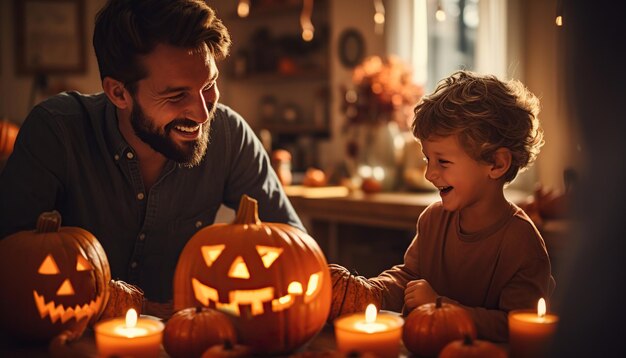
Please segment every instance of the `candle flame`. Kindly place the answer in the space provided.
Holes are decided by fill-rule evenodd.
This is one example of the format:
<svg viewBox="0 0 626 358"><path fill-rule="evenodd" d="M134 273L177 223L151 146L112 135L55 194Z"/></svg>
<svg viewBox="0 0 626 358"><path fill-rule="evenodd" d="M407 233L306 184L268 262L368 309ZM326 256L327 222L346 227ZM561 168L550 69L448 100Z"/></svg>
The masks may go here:
<svg viewBox="0 0 626 358"><path fill-rule="evenodd" d="M538 302L537 309L537 311L538 317L542 318L545 316L546 312L546 303L544 298L540 298Z"/></svg>
<svg viewBox="0 0 626 358"><path fill-rule="evenodd" d="M377 314L377 310L375 305L373 304L369 304L366 309L365 316L365 321L368 323L372 323L376 321Z"/></svg>
<svg viewBox="0 0 626 358"><path fill-rule="evenodd" d="M125 320L126 324L126 327L131 328L135 327L137 323L137 313L135 309L132 308L127 311L127 312Z"/></svg>

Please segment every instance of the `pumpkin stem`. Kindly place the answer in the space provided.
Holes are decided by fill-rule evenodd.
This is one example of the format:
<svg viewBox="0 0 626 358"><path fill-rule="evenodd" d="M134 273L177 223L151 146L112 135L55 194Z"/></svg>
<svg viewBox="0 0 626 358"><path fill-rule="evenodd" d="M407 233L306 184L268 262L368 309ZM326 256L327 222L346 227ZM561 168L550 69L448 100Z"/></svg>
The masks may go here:
<svg viewBox="0 0 626 358"><path fill-rule="evenodd" d="M436 299L436 303L435 301L436 306L434 307L438 308L441 308L442 306L442 296L437 296Z"/></svg>
<svg viewBox="0 0 626 358"><path fill-rule="evenodd" d="M196 311L195 309L196 314L198 314L202 312L202 306L197 306L195 307Z"/></svg>
<svg viewBox="0 0 626 358"><path fill-rule="evenodd" d="M468 334L464 334L463 346L471 346L473 344L473 340L471 336Z"/></svg>
<svg viewBox="0 0 626 358"><path fill-rule="evenodd" d="M239 207L237 211L236 216L232 224L238 224L242 225L253 224L260 224L261 222L258 215L258 202L254 199L245 194L241 196Z"/></svg>
<svg viewBox="0 0 626 358"><path fill-rule="evenodd" d="M60 213L55 210L54 211L41 213L38 218L36 226L36 233L57 232L60 230L61 224L62 219Z"/></svg>

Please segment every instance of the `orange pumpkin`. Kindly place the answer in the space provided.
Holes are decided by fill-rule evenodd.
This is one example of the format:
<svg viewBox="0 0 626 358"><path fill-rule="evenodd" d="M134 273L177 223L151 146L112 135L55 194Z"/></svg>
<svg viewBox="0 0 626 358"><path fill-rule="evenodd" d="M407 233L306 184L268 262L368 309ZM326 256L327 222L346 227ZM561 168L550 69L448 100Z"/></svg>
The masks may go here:
<svg viewBox="0 0 626 358"><path fill-rule="evenodd" d="M184 309L177 312L167 321L163 334L163 345L166 352L173 358L180 357L200 357L202 353L212 346L222 343L227 340L232 342L236 342L236 335L234 327L228 317L224 314L216 310L199 306Z"/></svg>
<svg viewBox="0 0 626 358"><path fill-rule="evenodd" d="M435 303L424 304L418 307L410 313L406 319L403 330L403 342L407 349L418 356L431 357L436 356L448 343L457 339L462 339L466 334L475 339L477 335L475 325L472 318L464 309L457 305L442 302L442 297L437 297Z"/></svg>
<svg viewBox="0 0 626 358"><path fill-rule="evenodd" d="M507 354L503 349L492 343L487 341L472 339L471 335L465 335L464 339L452 341L444 347L439 356L439 358L506 358Z"/></svg>
<svg viewBox="0 0 626 358"><path fill-rule="evenodd" d="M292 352L306 343L320 331L330 311L331 287L330 275L325 257L318 245L310 236L298 229L285 224L275 223L264 223L259 220L256 200L243 195L235 218L232 224L214 224L199 231L188 241L179 258L174 277L174 310L201 305L227 312L232 316L241 343L248 346L257 353L268 354L280 354Z"/></svg>
<svg viewBox="0 0 626 358"><path fill-rule="evenodd" d="M71 330L78 324L83 325L85 319L91 324L95 322L106 305L108 297L108 284L111 278L108 260L100 243L90 232L77 227L61 227L61 216L57 211L43 213L39 217L34 231L22 231L0 240L0 283L2 302L0 306L0 325L7 333L19 340L28 341L47 341L56 335L66 330Z"/></svg>
<svg viewBox="0 0 626 358"><path fill-rule="evenodd" d="M213 346L208 349L202 354L201 358L225 358L229 357L233 358L244 357L249 357L251 354L250 350L248 347L241 345L234 345L231 341L227 340L222 344Z"/></svg>
<svg viewBox="0 0 626 358"><path fill-rule="evenodd" d="M0 160L4 160L9 157L13 150L15 141L19 130L18 126L7 120L0 120Z"/></svg>

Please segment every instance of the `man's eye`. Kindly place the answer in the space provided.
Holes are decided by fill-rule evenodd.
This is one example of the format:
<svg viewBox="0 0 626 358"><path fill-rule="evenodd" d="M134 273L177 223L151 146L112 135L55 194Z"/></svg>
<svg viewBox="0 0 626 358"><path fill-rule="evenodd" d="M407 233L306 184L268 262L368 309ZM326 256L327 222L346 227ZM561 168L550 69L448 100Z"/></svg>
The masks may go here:
<svg viewBox="0 0 626 358"><path fill-rule="evenodd" d="M168 97L168 101L173 102L178 102L184 99L185 95L186 94L182 93L174 96Z"/></svg>

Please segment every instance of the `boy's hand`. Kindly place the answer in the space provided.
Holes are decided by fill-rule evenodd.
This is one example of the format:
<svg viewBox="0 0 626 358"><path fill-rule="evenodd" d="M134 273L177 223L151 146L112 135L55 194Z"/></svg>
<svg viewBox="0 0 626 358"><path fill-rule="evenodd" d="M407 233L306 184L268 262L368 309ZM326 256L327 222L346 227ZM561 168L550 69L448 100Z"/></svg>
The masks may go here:
<svg viewBox="0 0 626 358"><path fill-rule="evenodd" d="M411 311L417 307L423 304L428 303L434 303L438 294L432 289L431 285L427 281L423 279L408 281L405 291L405 310Z"/></svg>

